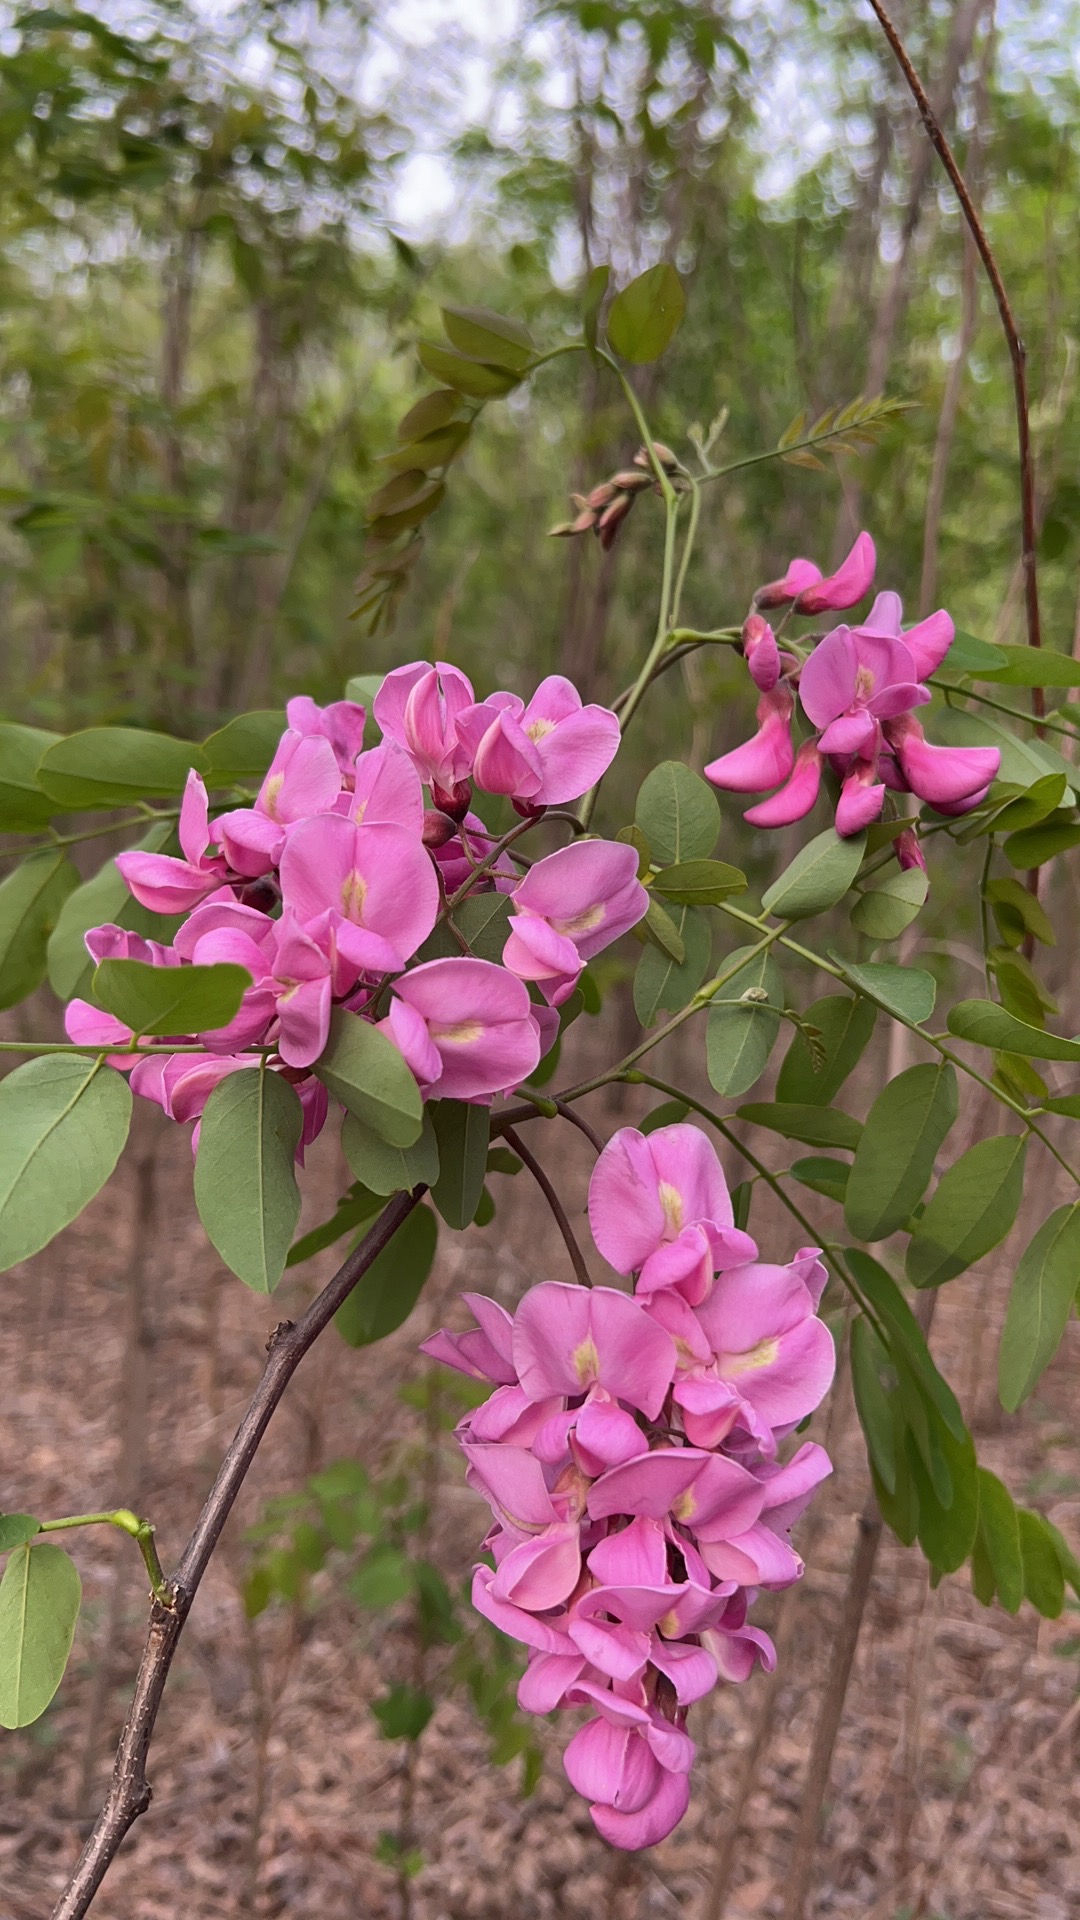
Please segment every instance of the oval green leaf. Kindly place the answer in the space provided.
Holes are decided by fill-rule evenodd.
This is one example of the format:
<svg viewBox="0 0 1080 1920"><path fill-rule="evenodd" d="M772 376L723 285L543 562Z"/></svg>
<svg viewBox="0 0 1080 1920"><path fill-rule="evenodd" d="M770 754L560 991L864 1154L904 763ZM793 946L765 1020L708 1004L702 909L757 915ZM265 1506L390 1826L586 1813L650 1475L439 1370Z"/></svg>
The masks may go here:
<svg viewBox="0 0 1080 1920"><path fill-rule="evenodd" d="M842 1205L845 1198L850 1169L847 1163L824 1157L811 1156L794 1162L789 1170L791 1175L803 1185Z"/></svg>
<svg viewBox="0 0 1080 1920"><path fill-rule="evenodd" d="M896 939L917 916L926 900L929 888L928 874L918 867L902 871L889 870L862 893L852 907L850 918L852 927L876 943L887 942Z"/></svg>
<svg viewBox="0 0 1080 1920"><path fill-rule="evenodd" d="M279 1075L264 1068L239 1069L217 1084L209 1098L202 1117L194 1180L195 1202L209 1238L228 1268L257 1293L271 1294L282 1276L300 1211L300 1196L295 1174L295 1153L303 1126L303 1112L297 1091Z"/></svg>
<svg viewBox="0 0 1080 1920"><path fill-rule="evenodd" d="M125 1078L97 1059L67 1055L42 1056L21 1066L0 1082L0 1272L36 1253L79 1214L109 1178L125 1145L133 1100Z"/></svg>
<svg viewBox="0 0 1080 1920"><path fill-rule="evenodd" d="M425 1113L422 1134L410 1148L393 1147L352 1113L347 1113L341 1135L342 1148L351 1171L371 1192L383 1196L420 1186L433 1187L438 1179L440 1166L438 1145L429 1114Z"/></svg>
<svg viewBox="0 0 1080 1920"><path fill-rule="evenodd" d="M374 1026L340 1007L332 1014L328 1045L314 1069L333 1097L394 1147L410 1147L420 1138L423 1110L418 1085L397 1049Z"/></svg>
<svg viewBox="0 0 1080 1920"><path fill-rule="evenodd" d="M1006 857L1013 866L1025 870L1037 867L1080 844L1080 825L1070 819L1060 821L1049 821L1009 834L1003 844Z"/></svg>
<svg viewBox="0 0 1080 1920"><path fill-rule="evenodd" d="M811 1004L802 1017L806 1025L816 1029L820 1037L817 1045L822 1057L816 1060L805 1034L797 1030L781 1066L776 1087L778 1101L828 1106L860 1059L873 1032L877 1017L876 1006L863 996L829 995Z"/></svg>
<svg viewBox="0 0 1080 1920"><path fill-rule="evenodd" d="M210 788L231 786L244 781L260 782L272 760L286 723L286 713L281 710L260 710L238 716L208 737L203 744L206 783Z"/></svg>
<svg viewBox="0 0 1080 1920"><path fill-rule="evenodd" d="M1064 1574L1051 1527L1041 1514L1022 1508L1017 1510L1018 1525L1023 1566L1025 1596L1044 1618L1059 1618L1064 1606Z"/></svg>
<svg viewBox="0 0 1080 1920"><path fill-rule="evenodd" d="M999 1351L999 1397L1006 1410L1013 1413L1029 1396L1058 1349L1077 1291L1077 1277L1080 1272L1080 1204L1060 1206L1043 1222L1022 1255L1011 1290Z"/></svg>
<svg viewBox="0 0 1080 1920"><path fill-rule="evenodd" d="M521 376L496 365L459 353L436 342L419 341L416 350L421 364L432 376L460 393L479 399L488 399L505 395L520 383Z"/></svg>
<svg viewBox="0 0 1080 1920"><path fill-rule="evenodd" d="M0 1553L6 1553L34 1538L40 1530L40 1522L35 1516L19 1513L0 1513Z"/></svg>
<svg viewBox="0 0 1080 1920"><path fill-rule="evenodd" d="M58 809L56 803L46 795L37 780L37 767L44 753L62 737L58 734L13 723L1 723L0 728L0 832L32 832L44 828Z"/></svg>
<svg viewBox="0 0 1080 1920"><path fill-rule="evenodd" d="M853 1151L858 1147L862 1132L861 1124L853 1118L835 1109L797 1103L748 1103L737 1110L738 1118L779 1133L785 1137L809 1145Z"/></svg>
<svg viewBox="0 0 1080 1920"><path fill-rule="evenodd" d="M519 375L526 371L535 357L535 348L527 330L522 324L483 307L444 307L440 309L444 330L452 347L466 356Z"/></svg>
<svg viewBox="0 0 1080 1920"><path fill-rule="evenodd" d="M686 304L682 281L673 266L659 262L638 276L619 292L612 301L607 320L607 339L614 351L632 364L648 364L659 358L674 338L683 320Z"/></svg>
<svg viewBox="0 0 1080 1920"><path fill-rule="evenodd" d="M791 920L811 917L837 904L849 890L863 859L866 840L865 832L844 839L830 827L808 843L763 895L762 905L765 912Z"/></svg>
<svg viewBox="0 0 1080 1920"><path fill-rule="evenodd" d="M638 924L640 932L657 950L681 967L685 962L685 948L675 922L655 898L650 898L645 916Z"/></svg>
<svg viewBox="0 0 1080 1920"><path fill-rule="evenodd" d="M62 1549L48 1544L33 1546L27 1544L12 1552L0 1584L0 1726L12 1731L35 1722L49 1705L62 1680L69 1657L81 1603L81 1580L72 1559Z"/></svg>
<svg viewBox="0 0 1080 1920"><path fill-rule="evenodd" d="M1023 1192L1026 1141L1019 1136L1007 1135L976 1142L943 1176L918 1221L908 1247L906 1263L907 1279L918 1288L935 1288L964 1271L1005 1239L1015 1222Z"/></svg>
<svg viewBox="0 0 1080 1920"><path fill-rule="evenodd" d="M997 1596L1003 1608L1011 1614L1017 1613L1024 1597L1024 1571L1018 1512L1009 1491L994 1474L980 1467L978 1471L978 1537L990 1567Z"/></svg>
<svg viewBox="0 0 1080 1920"><path fill-rule="evenodd" d="M439 1228L431 1209L424 1203L410 1212L335 1315L336 1328L350 1346L360 1348L382 1339L401 1326L413 1310L434 1264Z"/></svg>
<svg viewBox="0 0 1080 1920"><path fill-rule="evenodd" d="M429 1109L438 1146L439 1178L432 1191L432 1200L447 1224L455 1230L463 1230L474 1219L484 1185L490 1130L490 1112L486 1106L451 1100L431 1102Z"/></svg>
<svg viewBox="0 0 1080 1920"><path fill-rule="evenodd" d="M684 950L684 960L680 963L651 943L645 944L635 973L633 993L635 1011L642 1026L649 1028L662 1012L675 1013L687 1005L701 985L709 969L712 952L712 930L703 914L691 907L676 908L672 918Z"/></svg>
<svg viewBox="0 0 1080 1920"><path fill-rule="evenodd" d="M936 999L936 983L932 975L918 968L902 967L892 963L876 963L854 964L833 953L830 957L841 966L846 977L857 990L895 1016L919 1025L928 1020L933 1011Z"/></svg>
<svg viewBox="0 0 1080 1920"><path fill-rule="evenodd" d="M1048 1033L1026 1023L993 1002L973 999L959 1002L949 1011L946 1023L949 1031L959 1038L991 1049L1042 1060L1080 1061L1080 1041Z"/></svg>
<svg viewBox="0 0 1080 1920"><path fill-rule="evenodd" d="M713 790L698 775L680 762L661 762L646 778L639 791L635 808L635 823L650 847L655 860L662 868L711 856L720 828L720 809Z"/></svg>
<svg viewBox="0 0 1080 1920"><path fill-rule="evenodd" d="M770 950L753 954L751 948L742 948L725 957L724 971L746 954L746 964L730 977L711 1004L706 1031L706 1065L711 1086L725 1098L737 1098L754 1086L765 1069L779 1030L781 1009L784 1004L783 978Z"/></svg>
<svg viewBox="0 0 1080 1920"><path fill-rule="evenodd" d="M38 783L57 804L67 809L92 810L115 807L149 798L182 794L191 768L203 773L206 760L201 746L162 734L119 727L102 727L85 730L61 739L45 751L38 768Z"/></svg>
<svg viewBox="0 0 1080 1920"><path fill-rule="evenodd" d="M932 1175L935 1157L957 1114L956 1074L950 1065L924 1064L908 1069L890 1082L876 1099L865 1122L846 1191L845 1216L849 1230L863 1241L879 1241L907 1224Z"/></svg>
<svg viewBox="0 0 1080 1920"><path fill-rule="evenodd" d="M665 868L654 876L653 887L668 900L680 904L701 906L719 903L733 895L745 891L748 883L744 874L737 868L716 860L693 860L679 863Z"/></svg>
<svg viewBox="0 0 1080 1920"><path fill-rule="evenodd" d="M94 1001L140 1036L178 1036L215 1031L228 1025L238 1011L245 991L252 983L250 973L236 964L160 966L120 957L102 961L93 974L91 989Z"/></svg>
<svg viewBox="0 0 1080 1920"><path fill-rule="evenodd" d="M35 991L47 974L47 943L58 921L66 899L79 887L79 873L70 860L60 851L43 850L28 856L0 883L0 1009L11 1007Z"/></svg>

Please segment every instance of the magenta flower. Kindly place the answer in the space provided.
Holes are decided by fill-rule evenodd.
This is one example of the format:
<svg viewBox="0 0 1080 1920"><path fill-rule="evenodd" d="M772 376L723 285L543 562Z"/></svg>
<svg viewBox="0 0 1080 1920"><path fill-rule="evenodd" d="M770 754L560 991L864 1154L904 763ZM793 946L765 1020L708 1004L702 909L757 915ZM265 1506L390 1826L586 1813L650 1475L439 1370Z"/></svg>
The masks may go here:
<svg viewBox="0 0 1080 1920"><path fill-rule="evenodd" d="M500 692L457 717L458 735L472 748L474 781L484 790L505 795L534 808L565 804L582 796L603 776L618 750L620 731L616 714L597 705L584 706L574 686L562 676L554 675L543 680L527 706L515 695Z"/></svg>
<svg viewBox="0 0 1080 1920"><path fill-rule="evenodd" d="M689 1771L696 1751L690 1738L653 1708L584 1685L576 1690L581 1696L594 1696L599 1715L574 1734L563 1760L572 1786L590 1801L590 1811L597 1830L610 1844L633 1851L659 1843L681 1821L689 1803Z"/></svg>
<svg viewBox="0 0 1080 1920"><path fill-rule="evenodd" d="M762 692L770 692L779 681L781 670L781 656L772 627L757 612L752 612L745 621L742 631L743 652L752 678Z"/></svg>
<svg viewBox="0 0 1080 1920"><path fill-rule="evenodd" d="M757 1248L751 1237L734 1227L732 1205L722 1168L708 1137L694 1125L677 1124L645 1136L631 1127L620 1129L604 1147L590 1179L588 1206L591 1230L598 1249L617 1273L639 1272L638 1293L646 1297L658 1289L674 1288L693 1306L707 1298L715 1268L756 1260Z"/></svg>
<svg viewBox="0 0 1080 1920"><path fill-rule="evenodd" d="M452 812L464 812L469 796L461 791L471 772L471 752L458 736L457 718L475 703L471 682L458 669L446 663L415 662L387 673L373 703L373 714L384 735L396 741L408 753L421 780L430 785L437 804Z"/></svg>
<svg viewBox="0 0 1080 1920"><path fill-rule="evenodd" d="M759 827L772 828L790 824L804 817L812 809L818 797L823 766L823 758L814 741L806 741L799 748L791 775L784 785L769 798L746 810L743 816L749 824Z"/></svg>
<svg viewBox="0 0 1080 1920"><path fill-rule="evenodd" d="M795 752L791 734L794 700L788 687L782 682L762 694L757 706L758 731L750 740L704 767L705 778L721 789L743 792L762 791L790 778L795 762Z"/></svg>
<svg viewBox="0 0 1080 1920"><path fill-rule="evenodd" d="M289 728L283 736L253 806L219 815L214 827L234 871L251 879L265 874L280 862L289 827L333 808L341 791L342 778L332 741L320 734L303 735Z"/></svg>
<svg viewBox="0 0 1080 1920"><path fill-rule="evenodd" d="M997 748L970 748L938 746L926 741L919 723L905 714L886 728L887 736L906 782L913 792L940 811L967 812L984 797L1000 766L1000 754Z"/></svg>
<svg viewBox="0 0 1080 1920"><path fill-rule="evenodd" d="M875 639L885 638L902 641L914 664L916 681L925 680L942 664L955 636L954 623L947 612L940 609L905 631L902 626L902 602L899 595L891 590L878 594L865 621L852 631L856 638Z"/></svg>
<svg viewBox="0 0 1080 1920"><path fill-rule="evenodd" d="M362 749L366 715L363 705L346 700L320 707L308 696L298 696L287 702L286 715L289 729L305 737L319 736L327 739L332 746L342 778L351 781L355 762Z"/></svg>
<svg viewBox="0 0 1080 1920"><path fill-rule="evenodd" d="M675 1372L676 1354L671 1338L629 1297L610 1288L587 1289L547 1281L531 1289L522 1302L514 1321L513 1358L521 1385L533 1400L555 1395L584 1395L597 1386L654 1419L659 1413Z"/></svg>
<svg viewBox="0 0 1080 1920"><path fill-rule="evenodd" d="M461 956L427 962L397 979L389 1013L379 1027L399 1048L426 1097L487 1101L527 1080L540 1059L540 1039L525 986L504 969L483 959Z"/></svg>
<svg viewBox="0 0 1080 1920"><path fill-rule="evenodd" d="M327 814L306 819L293 829L281 855L280 874L283 900L303 925L329 914L337 955L357 973L399 972L432 930L439 908L438 885L430 860L419 840L402 827L386 824L357 826L340 816Z"/></svg>
<svg viewBox="0 0 1080 1920"><path fill-rule="evenodd" d="M799 682L799 699L808 717L821 732L818 744L822 753L871 757L877 748L880 721L902 714L930 700L930 690L918 683L913 657L901 639L840 626L820 642L802 669Z"/></svg>
<svg viewBox="0 0 1080 1920"><path fill-rule="evenodd" d="M421 1343L420 1350L433 1359L476 1378L486 1379L499 1386L519 1384L512 1354L513 1318L506 1310L483 1295L464 1293L460 1298L470 1307L479 1325L459 1336L442 1330Z"/></svg>
<svg viewBox="0 0 1080 1920"><path fill-rule="evenodd" d="M338 808L359 825L391 824L401 826L419 837L423 831L424 811L422 784L409 756L394 740L387 740L377 747L359 756L355 762L353 791L342 796L344 804Z"/></svg>
<svg viewBox="0 0 1080 1920"><path fill-rule="evenodd" d="M579 840L535 863L513 893L509 935L503 953L503 965L523 980L536 981L549 1004L558 1006L570 995L584 964L638 922L648 910L648 896L637 877L637 850L627 845L591 840Z"/></svg>
<svg viewBox="0 0 1080 1920"><path fill-rule="evenodd" d="M200 776L193 769L188 775L180 812L178 831L183 858L132 850L116 855L116 865L134 898L149 910L169 915L189 911L220 885L227 875L227 861L219 853L212 854L206 789Z"/></svg>
<svg viewBox="0 0 1080 1920"><path fill-rule="evenodd" d="M793 560L783 578L758 590L754 597L755 608L767 610L793 603L793 609L797 614L810 615L850 608L863 598L872 583L876 562L874 543L869 533L861 532L847 556L835 573L824 579L815 564L802 558Z"/></svg>

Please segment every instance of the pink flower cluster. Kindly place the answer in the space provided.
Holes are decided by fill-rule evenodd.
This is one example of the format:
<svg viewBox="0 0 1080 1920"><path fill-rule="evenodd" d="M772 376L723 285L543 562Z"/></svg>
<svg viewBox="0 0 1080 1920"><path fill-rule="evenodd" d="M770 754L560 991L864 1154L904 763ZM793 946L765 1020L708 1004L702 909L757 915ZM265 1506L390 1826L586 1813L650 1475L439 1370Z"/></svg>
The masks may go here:
<svg viewBox="0 0 1080 1920"><path fill-rule="evenodd" d="M834 1342L816 1312L826 1276L816 1249L803 1249L785 1266L762 1263L753 1239L736 1228L723 1171L707 1137L692 1125L674 1125L645 1136L631 1127L616 1132L596 1163L588 1208L596 1246L619 1274L637 1274L635 1294L543 1282L527 1292L514 1317L485 1296L465 1294L479 1327L460 1336L443 1330L423 1344L429 1356L494 1385L495 1391L458 1429L469 1481L489 1502L495 1521L485 1543L495 1563L476 1568L472 1600L482 1614L530 1650L518 1702L531 1712L583 1706L591 1715L568 1742L564 1766L604 1839L626 1850L653 1845L671 1831L687 1809L694 1745L686 1730L687 1709L722 1679L737 1681L776 1662L770 1639L746 1620L758 1588L783 1588L803 1572L788 1531L831 1466L821 1446L806 1442L781 1464L778 1446L818 1405L834 1377Z"/></svg>
<svg viewBox="0 0 1080 1920"><path fill-rule="evenodd" d="M757 734L704 769L707 778L718 788L745 793L780 788L744 814L752 825L775 828L802 819L816 802L826 761L842 784L835 819L838 834L852 836L880 817L886 790L913 794L944 814L963 814L980 803L997 773L1001 756L996 749L940 747L927 741L913 710L932 699L924 680L942 664L954 639L954 623L943 609L904 631L900 597L892 591L878 594L863 625L836 627L804 658L801 652L782 650L763 613L783 606L800 616L852 608L870 590L876 563L874 543L864 531L837 572L825 579L811 561L793 559L783 579L759 588L743 630L743 649L752 678L760 690ZM792 733L796 697L814 732L796 749ZM900 847L901 864L925 864L913 834Z"/></svg>
<svg viewBox="0 0 1080 1920"><path fill-rule="evenodd" d="M587 960L640 920L648 906L633 847L583 837L520 871L470 808L473 786L508 797L526 821L584 794L606 770L619 744L619 723L611 711L583 704L568 680L545 679L528 705L507 692L476 703L469 681L454 667L420 662L389 673L373 703L383 742L364 752L365 709L348 700L322 708L306 697L289 701L285 731L253 804L210 817L206 787L194 770L189 776L179 817L180 857L134 850L119 855L116 863L133 896L151 912L186 916L169 948L110 924L86 936L92 959L127 958L162 967L232 963L250 978L238 1012L225 1028L171 1037L205 1051L112 1059L132 1072L131 1086L180 1121L197 1120L215 1084L273 1050L272 1064L296 1085L306 1113L301 1152L327 1119L327 1095L311 1071L325 1048L335 1004L375 1021L403 1055L425 1096L486 1102L526 1080L558 1032L557 1006L570 994ZM466 954L414 963L445 905L460 888L508 894L512 911L501 965ZM129 1027L77 998L66 1009L67 1034L81 1044L120 1048L133 1039Z"/></svg>

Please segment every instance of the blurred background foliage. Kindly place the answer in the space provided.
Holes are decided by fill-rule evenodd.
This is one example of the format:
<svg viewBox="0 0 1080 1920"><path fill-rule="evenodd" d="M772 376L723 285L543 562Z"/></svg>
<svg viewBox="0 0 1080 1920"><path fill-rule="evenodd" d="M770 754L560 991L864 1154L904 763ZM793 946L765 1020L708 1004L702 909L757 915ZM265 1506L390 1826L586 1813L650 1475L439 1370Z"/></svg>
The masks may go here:
<svg viewBox="0 0 1080 1920"><path fill-rule="evenodd" d="M486 413L451 480L392 630L370 638L349 617L365 549L364 511L401 414L429 386L411 344L438 331L438 302L484 303L525 321L541 349L575 336L587 268L610 260L615 284L660 257L675 261L688 286L689 316L671 352L637 382L659 436L687 454L687 427L727 415L716 457L727 461L771 447L794 416L884 390L914 403L871 452L808 471L772 460L709 489L683 617L706 627L741 619L751 589L799 551L834 562L861 523L878 539L880 583L902 587L910 612L945 602L961 626L986 638L1022 638L1012 395L1004 340L960 221L869 11L840 0L505 0L478 10L459 0L217 7L110 0L92 12L64 6L0 11L0 481L4 714L58 728L125 720L197 735L232 712L304 690L336 698L347 675L451 651L485 689L563 669L595 698L613 695L651 631L661 514L649 495L613 547L545 539L568 499L629 460L636 439L612 380L582 357L558 360ZM1076 645L1080 494L1077 407L1080 6L987 0L906 0L894 9L981 202L1029 346L1039 478L1044 622L1049 645ZM666 677L648 742L694 758L738 735L743 713L720 719L745 677L728 649Z"/></svg>

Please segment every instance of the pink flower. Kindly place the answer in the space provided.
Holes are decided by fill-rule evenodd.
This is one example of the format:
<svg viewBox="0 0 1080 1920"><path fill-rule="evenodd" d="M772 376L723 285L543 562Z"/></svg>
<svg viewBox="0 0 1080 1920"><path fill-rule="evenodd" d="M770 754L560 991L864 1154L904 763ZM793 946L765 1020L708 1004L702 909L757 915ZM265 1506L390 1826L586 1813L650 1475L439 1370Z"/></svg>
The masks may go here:
<svg viewBox="0 0 1080 1920"><path fill-rule="evenodd" d="M394 740L407 751L420 778L430 784L437 803L448 811L465 810L469 795L459 793L471 770L471 752L458 736L457 718L475 703L473 688L466 676L453 666L439 661L434 668L425 662L415 662L387 673L373 703L373 714L384 735Z"/></svg>
<svg viewBox="0 0 1080 1920"><path fill-rule="evenodd" d="M585 963L640 920L648 909L648 895L637 878L637 851L628 845L581 839L535 863L513 893L509 935L503 953L503 965L523 980L536 980L549 1004L558 1005L568 997Z"/></svg>
<svg viewBox="0 0 1080 1920"><path fill-rule="evenodd" d="M762 692L770 692L780 679L781 657L772 628L758 613L752 612L745 621L742 631L743 650L752 679Z"/></svg>
<svg viewBox="0 0 1080 1920"><path fill-rule="evenodd" d="M790 778L775 794L745 811L744 818L751 826L771 828L794 823L810 812L817 800L820 788L823 760L815 741L806 741L799 748Z"/></svg>
<svg viewBox="0 0 1080 1920"><path fill-rule="evenodd" d="M208 1054L147 1055L138 1061L131 1075L132 1091L159 1104L169 1117L182 1124L199 1118L211 1093L220 1081L235 1072L258 1067L259 1061L256 1055L223 1056Z"/></svg>
<svg viewBox="0 0 1080 1920"><path fill-rule="evenodd" d="M979 802L1000 769L1000 754L997 748L969 748L936 746L927 741L918 722L907 714L887 725L887 735L908 786L922 799L940 810L968 811Z"/></svg>
<svg viewBox="0 0 1080 1920"><path fill-rule="evenodd" d="M930 700L929 690L918 683L914 660L902 640L841 625L820 642L802 669L799 682L799 698L808 718L822 730L818 744L822 753L872 757L879 738L878 722L905 712Z"/></svg>
<svg viewBox="0 0 1080 1920"><path fill-rule="evenodd" d="M638 1292L645 1296L660 1288L676 1288L692 1306L705 1298L711 1287L714 1269L757 1259L757 1247L750 1237L734 1227L732 1206L722 1167L708 1137L694 1125L678 1124L644 1135L632 1128L619 1129L603 1149L590 1180L588 1204L591 1230L598 1249L619 1274L640 1270Z"/></svg>
<svg viewBox="0 0 1080 1920"><path fill-rule="evenodd" d="M540 1041L525 986L502 968L482 959L463 956L429 961L398 978L389 1013L379 1028L398 1046L426 1096L485 1101L520 1084L534 1070L540 1057Z"/></svg>
<svg viewBox="0 0 1080 1920"><path fill-rule="evenodd" d="M676 1352L669 1335L652 1321L637 1302L611 1288L588 1289L546 1281L532 1288L520 1305L514 1322L513 1357L520 1383L530 1397L538 1400L554 1395L585 1395L596 1385L654 1419L659 1412L675 1372Z"/></svg>
<svg viewBox="0 0 1080 1920"><path fill-rule="evenodd" d="M890 638L902 641L914 664L916 681L923 681L941 665L955 637L954 623L946 611L938 610L904 632L902 626L902 603L899 595L891 591L878 594L865 621L851 631L857 639L871 639Z"/></svg>
<svg viewBox="0 0 1080 1920"><path fill-rule="evenodd" d="M362 749L366 714L362 705L346 700L320 707L309 696L298 696L287 702L286 715L289 729L305 737L325 737L332 745L342 779L351 780L355 761Z"/></svg>
<svg viewBox="0 0 1080 1920"><path fill-rule="evenodd" d="M657 1710L583 1684L575 1692L594 1700L599 1717L586 1723L570 1741L563 1762L573 1788L590 1801L590 1813L601 1836L621 1849L636 1850L657 1844L680 1822L689 1803L688 1775L696 1749L687 1735L661 1716Z"/></svg>
<svg viewBox="0 0 1080 1920"><path fill-rule="evenodd" d="M337 815L326 814L301 821L291 832L281 856L280 872L283 901L302 925L328 914L338 955L357 972L399 972L433 929L439 908L438 884L429 858L419 840L399 825L357 825Z"/></svg>
<svg viewBox="0 0 1080 1920"><path fill-rule="evenodd" d="M77 1045L98 1048L126 1048L134 1038L132 1030L114 1016L79 998L74 998L66 1004L64 1012L64 1028L69 1039ZM107 1063L123 1072L134 1067L139 1055L131 1053L109 1053Z"/></svg>
<svg viewBox="0 0 1080 1920"><path fill-rule="evenodd" d="M788 779L794 767L795 753L791 734L794 700L789 688L782 682L762 694L757 706L758 732L748 741L707 765L704 770L705 776L712 784L722 789L743 792L763 791Z"/></svg>
<svg viewBox="0 0 1080 1920"><path fill-rule="evenodd" d="M476 1378L486 1379L498 1385L517 1385L517 1374L512 1357L513 1318L500 1306L483 1295L464 1293L461 1297L479 1323L478 1327L458 1336L442 1330L421 1343L420 1350L441 1363Z"/></svg>
<svg viewBox="0 0 1080 1920"><path fill-rule="evenodd" d="M769 1430L788 1430L816 1408L830 1387L836 1367L833 1339L816 1313L826 1273L814 1249L805 1249L786 1267L752 1263L720 1274L708 1298L695 1313L713 1355L711 1364L675 1381L674 1398L682 1408L688 1436L699 1446L716 1446L741 1416L750 1431L766 1441L766 1452L775 1451L766 1437Z"/></svg>
<svg viewBox="0 0 1080 1920"><path fill-rule="evenodd" d="M843 780L835 818L836 833L842 837L848 837L860 833L880 817L886 789L884 783L877 779L878 767L875 759L857 759L853 761Z"/></svg>
<svg viewBox="0 0 1080 1920"><path fill-rule="evenodd" d="M526 707L519 697L501 692L457 716L457 735L472 748L474 780L486 791L504 794L533 808L560 805L581 797L606 771L618 750L620 731L617 715L597 705L584 706L574 686L560 675L545 678Z"/></svg>
<svg viewBox="0 0 1080 1920"><path fill-rule="evenodd" d="M423 833L424 805L421 781L408 755L395 741L388 740L369 752L361 754L355 762L353 792L342 796L343 804L338 808L357 824L395 824L407 829L418 837Z"/></svg>
<svg viewBox="0 0 1080 1920"><path fill-rule="evenodd" d="M193 769L188 775L179 818L179 837L184 859L133 850L116 855L116 865L134 898L149 910L169 915L187 912L223 883L228 864L220 854L211 854L207 793L202 779Z"/></svg>
<svg viewBox="0 0 1080 1920"><path fill-rule="evenodd" d="M235 810L219 816L214 826L234 871L252 879L270 871L280 860L290 826L333 808L341 791L342 777L332 743L322 734L303 735L290 728L282 737L253 808Z"/></svg>
<svg viewBox="0 0 1080 1920"><path fill-rule="evenodd" d="M768 610L794 602L794 611L800 614L812 614L849 608L865 595L872 581L876 563L874 543L868 533L861 532L840 568L831 576L824 579L815 564L802 558L793 560L783 578L758 590L754 597L755 608Z"/></svg>

